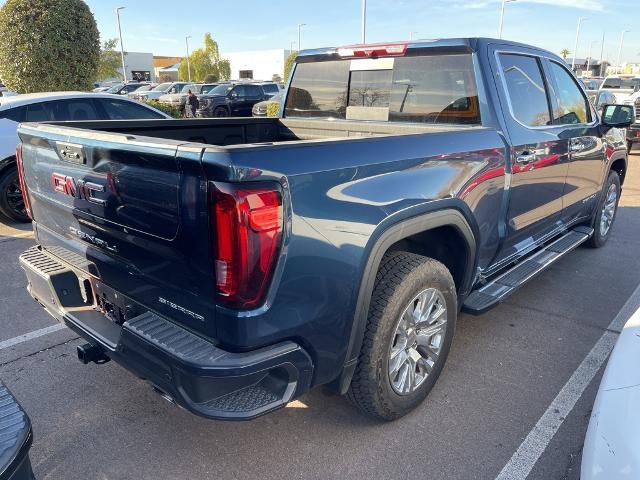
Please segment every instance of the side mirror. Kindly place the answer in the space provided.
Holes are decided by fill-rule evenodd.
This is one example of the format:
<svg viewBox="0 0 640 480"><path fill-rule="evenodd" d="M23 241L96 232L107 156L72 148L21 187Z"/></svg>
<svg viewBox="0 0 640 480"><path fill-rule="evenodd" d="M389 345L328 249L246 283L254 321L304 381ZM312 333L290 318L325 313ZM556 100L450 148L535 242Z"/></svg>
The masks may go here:
<svg viewBox="0 0 640 480"><path fill-rule="evenodd" d="M237 92L233 91L231 92L230 92L229 96L232 98L236 98L240 95Z"/></svg>
<svg viewBox="0 0 640 480"><path fill-rule="evenodd" d="M611 128L628 128L634 121L634 108L630 105L608 104L603 106L602 115L602 125Z"/></svg>

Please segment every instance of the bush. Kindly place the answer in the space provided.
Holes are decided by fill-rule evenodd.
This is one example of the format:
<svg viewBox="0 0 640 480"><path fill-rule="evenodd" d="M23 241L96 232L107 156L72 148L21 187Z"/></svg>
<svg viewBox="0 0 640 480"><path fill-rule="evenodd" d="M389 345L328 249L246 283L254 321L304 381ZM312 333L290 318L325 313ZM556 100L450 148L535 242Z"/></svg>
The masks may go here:
<svg viewBox="0 0 640 480"><path fill-rule="evenodd" d="M147 102L148 105L161 111L169 115L174 118L182 118L183 114L179 108L174 106L161 103L156 100L151 100Z"/></svg>
<svg viewBox="0 0 640 480"><path fill-rule="evenodd" d="M100 53L99 33L92 13L83 0L8 0L0 9L0 76L8 89L23 93L63 90L89 90L97 76Z"/></svg>
<svg viewBox="0 0 640 480"><path fill-rule="evenodd" d="M276 101L272 101L272 102L267 103L266 114L267 117L279 117L280 103Z"/></svg>

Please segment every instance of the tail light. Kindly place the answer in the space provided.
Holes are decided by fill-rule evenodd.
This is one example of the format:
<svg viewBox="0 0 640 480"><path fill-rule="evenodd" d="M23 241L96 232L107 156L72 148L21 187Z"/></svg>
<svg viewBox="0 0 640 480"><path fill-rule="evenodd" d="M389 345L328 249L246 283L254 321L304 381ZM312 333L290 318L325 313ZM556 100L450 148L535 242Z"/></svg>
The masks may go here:
<svg viewBox="0 0 640 480"><path fill-rule="evenodd" d="M20 188L24 203L26 212L30 219L33 219L31 211L31 207L29 198L24 177L24 172L22 156L22 144L18 144L16 148L16 158L17 168L19 179Z"/></svg>
<svg viewBox="0 0 640 480"><path fill-rule="evenodd" d="M338 55L343 58L364 58L384 56L405 56L408 44L407 42L397 42L399 43L381 44L372 44L341 47L337 49Z"/></svg>
<svg viewBox="0 0 640 480"><path fill-rule="evenodd" d="M283 226L282 199L280 191L271 187L224 184L217 183L213 191L211 213L212 229L215 236L215 271L217 291L222 303L235 308L250 308L259 305L263 300L271 279L279 251Z"/></svg>

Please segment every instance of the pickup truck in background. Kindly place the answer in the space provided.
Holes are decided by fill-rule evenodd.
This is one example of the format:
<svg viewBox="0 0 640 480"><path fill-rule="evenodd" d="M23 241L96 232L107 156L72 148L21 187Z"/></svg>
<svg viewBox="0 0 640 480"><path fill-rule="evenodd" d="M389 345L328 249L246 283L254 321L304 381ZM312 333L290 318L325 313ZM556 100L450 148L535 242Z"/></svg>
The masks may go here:
<svg viewBox="0 0 640 480"><path fill-rule="evenodd" d="M278 117L21 124L17 162L38 245L20 255L30 294L52 314L88 341L77 349L81 362L114 360L151 383L162 396L201 416L218 419L249 419L282 407L314 386L325 385L349 397L363 411L379 419L394 420L419 405L434 385L449 353L459 311L482 314L581 243L600 248L609 239L628 165L623 131L632 121L633 107L611 104L596 112L562 58L541 49L502 40L475 38L402 42L310 50L299 53Z"/></svg>

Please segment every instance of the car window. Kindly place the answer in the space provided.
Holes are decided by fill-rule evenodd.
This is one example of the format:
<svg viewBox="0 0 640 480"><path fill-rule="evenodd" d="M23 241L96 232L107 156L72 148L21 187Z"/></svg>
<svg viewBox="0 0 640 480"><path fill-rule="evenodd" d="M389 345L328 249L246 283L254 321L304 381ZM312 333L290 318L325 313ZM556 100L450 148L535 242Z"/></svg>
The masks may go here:
<svg viewBox="0 0 640 480"><path fill-rule="evenodd" d="M49 102L43 105L50 107L53 111L53 116L56 121L73 121L96 120L101 118L96 109L92 99L70 99L68 100L61 100Z"/></svg>
<svg viewBox="0 0 640 480"><path fill-rule="evenodd" d="M114 120L145 119L154 119L165 118L165 117L154 111L138 103L115 99L98 99L109 119Z"/></svg>
<svg viewBox="0 0 640 480"><path fill-rule="evenodd" d="M535 57L512 54L500 54L500 61L513 115L518 121L527 126L542 126L551 124L548 99L539 61Z"/></svg>
<svg viewBox="0 0 640 480"><path fill-rule="evenodd" d="M555 80L555 96L557 101L557 105L553 113L553 124L570 124L587 123L589 120L589 109L587 101L580 89L570 74L560 65L553 61L550 62L551 68L551 73Z"/></svg>
<svg viewBox="0 0 640 480"><path fill-rule="evenodd" d="M217 86L218 85L214 84L212 85L202 85L201 88L201 93L207 93Z"/></svg>
<svg viewBox="0 0 640 480"><path fill-rule="evenodd" d="M240 97L245 97L247 96L247 92L244 85L237 85L233 88L233 92L237 94Z"/></svg>
<svg viewBox="0 0 640 480"><path fill-rule="evenodd" d="M264 95L263 90L260 86L254 85L247 85L245 86L244 87L246 96L251 97L258 98L256 97L261 97Z"/></svg>
<svg viewBox="0 0 640 480"><path fill-rule="evenodd" d="M40 103L28 105L26 107L24 122L39 122L50 121L54 120L53 112L49 105L47 105Z"/></svg>
<svg viewBox="0 0 640 480"><path fill-rule="evenodd" d="M274 94L275 94L279 92L279 89L277 85L275 84L264 84L263 83L262 88L265 93Z"/></svg>
<svg viewBox="0 0 640 480"><path fill-rule="evenodd" d="M11 120L15 122L21 122L25 121L24 119L26 107L22 106L23 107L17 107L6 110L0 112L0 118L5 118Z"/></svg>

